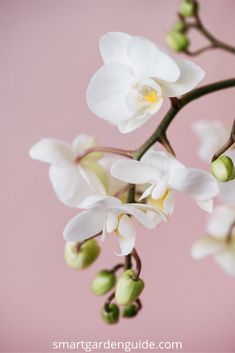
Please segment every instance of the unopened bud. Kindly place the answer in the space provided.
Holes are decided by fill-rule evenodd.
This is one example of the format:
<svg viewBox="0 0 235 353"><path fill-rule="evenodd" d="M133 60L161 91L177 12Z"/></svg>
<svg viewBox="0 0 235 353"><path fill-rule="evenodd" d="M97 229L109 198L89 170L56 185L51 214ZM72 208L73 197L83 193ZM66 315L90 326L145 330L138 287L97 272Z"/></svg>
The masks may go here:
<svg viewBox="0 0 235 353"><path fill-rule="evenodd" d="M181 15L186 17L193 16L196 14L197 9L197 5L195 1L193 0L183 0L181 4L180 5L179 11Z"/></svg>
<svg viewBox="0 0 235 353"><path fill-rule="evenodd" d="M211 163L212 173L218 181L223 182L227 182L234 179L235 177L235 171L233 162L231 158L225 155L219 157L214 161Z"/></svg>
<svg viewBox="0 0 235 353"><path fill-rule="evenodd" d="M111 271L107 270L102 270L96 275L92 283L91 289L94 294L98 296L105 294L111 290L114 286L116 282L116 278L115 274Z"/></svg>
<svg viewBox="0 0 235 353"><path fill-rule="evenodd" d="M91 240L84 241L86 242L80 246L78 242L66 242L65 247L64 257L66 262L68 266L74 269L84 269L90 266L97 258L100 252L100 248L95 239L91 239Z"/></svg>
<svg viewBox="0 0 235 353"><path fill-rule="evenodd" d="M104 306L101 311L101 316L104 322L105 322L108 324L114 324L118 323L119 319L120 311L119 312L119 307L115 304L109 304L108 308L107 308Z"/></svg>
<svg viewBox="0 0 235 353"><path fill-rule="evenodd" d="M138 278L136 280L135 276L135 272L133 270L129 269L124 272L118 279L116 288L115 295L116 302L120 305L129 305L133 303L140 295L142 292L144 288L144 284L143 280Z"/></svg>
<svg viewBox="0 0 235 353"><path fill-rule="evenodd" d="M167 43L169 47L173 50L178 52L183 51L187 49L190 43L188 38L186 34L178 31L176 30L171 30L171 31L167 33L166 40Z"/></svg>
<svg viewBox="0 0 235 353"><path fill-rule="evenodd" d="M185 25L183 21L179 20L177 21L176 21L172 27L172 30L175 31L176 31L180 32L185 30Z"/></svg>
<svg viewBox="0 0 235 353"><path fill-rule="evenodd" d="M122 316L126 318L130 318L136 316L138 312L138 308L137 307L135 304L130 304L132 305L129 305L125 307L124 307L123 311Z"/></svg>

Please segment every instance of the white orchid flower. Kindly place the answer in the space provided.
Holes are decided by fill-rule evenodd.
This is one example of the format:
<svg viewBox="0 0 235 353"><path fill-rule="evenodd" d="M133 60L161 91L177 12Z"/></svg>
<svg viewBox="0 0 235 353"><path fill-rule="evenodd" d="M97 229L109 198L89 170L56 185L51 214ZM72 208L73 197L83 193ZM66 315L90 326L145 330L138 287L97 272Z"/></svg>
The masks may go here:
<svg viewBox="0 0 235 353"><path fill-rule="evenodd" d="M51 164L49 171L49 177L54 190L58 198L66 205L72 207L76 207L87 197L96 193L102 195L106 195L106 190L105 188L107 183L105 170L98 162L101 155L97 153L92 153L81 159L79 163L75 159L86 149L95 145L95 141L93 137L83 134L81 134L76 137L71 146L62 141L51 139L43 139L31 147L29 153L31 158Z"/></svg>
<svg viewBox="0 0 235 353"><path fill-rule="evenodd" d="M198 149L198 154L201 159L206 162L210 163L213 156L216 151L227 141L229 137L230 131L224 124L219 121L215 120L212 121L208 120L196 120L193 125L193 129L197 135L200 141ZM219 191L218 197L221 201L235 207L235 180L227 182L218 182L220 193ZM231 147L226 153L233 161L235 165L235 149Z"/></svg>
<svg viewBox="0 0 235 353"><path fill-rule="evenodd" d="M230 207L225 205L219 205L214 211L208 223L207 227L207 231L209 235L202 238L193 245L192 250L192 256L196 259L201 259L209 255L213 255L216 262L230 275L235 276L235 208Z"/></svg>
<svg viewBox="0 0 235 353"><path fill-rule="evenodd" d="M141 161L127 160L121 160L115 163L114 164L111 169L111 174L115 177L126 182L136 184L150 184L140 198L142 199L150 196L153 200L157 200L156 206L160 207L166 214L170 214L173 212L174 204L173 191L177 191L185 193L192 197L202 209L208 212L211 212L213 207L213 198L218 192L218 186L214 177L208 173L198 169L187 168L174 157L170 154L166 152L162 152L150 151L143 157Z"/></svg>
<svg viewBox="0 0 235 353"><path fill-rule="evenodd" d="M196 134L200 141L198 149L198 154L201 159L206 162L210 163L213 156L216 151L226 142L229 137L230 132L228 128L224 124L217 120L209 121L211 120L196 120L192 126L193 130Z"/></svg>
<svg viewBox="0 0 235 353"><path fill-rule="evenodd" d="M135 36L119 32L110 32L101 37L100 42L100 52L105 64L94 75L90 81L86 96L88 105L91 111L101 118L117 126L122 133L128 133L138 128L143 124L160 109L164 97L169 97L180 96L193 89L203 78L205 74L203 70L192 62L182 59L173 59L152 42L143 37Z"/></svg>
<svg viewBox="0 0 235 353"><path fill-rule="evenodd" d="M123 256L131 253L135 245L136 232L133 223L132 218L136 219L140 224L149 229L155 228L160 223L167 218L160 212L149 206L141 204L122 204L118 198L113 197L89 196L80 206L86 210L77 215L69 221L64 230L64 237L66 241L82 241L90 238L97 234L102 232L102 240L104 240L107 234L115 232L118 238L121 250L119 255Z"/></svg>

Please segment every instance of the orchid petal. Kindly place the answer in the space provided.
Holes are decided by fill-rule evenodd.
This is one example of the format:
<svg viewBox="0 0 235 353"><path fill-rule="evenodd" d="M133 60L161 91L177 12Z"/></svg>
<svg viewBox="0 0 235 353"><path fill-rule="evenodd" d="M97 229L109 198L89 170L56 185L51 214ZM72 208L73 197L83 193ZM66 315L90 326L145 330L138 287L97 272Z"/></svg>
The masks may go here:
<svg viewBox="0 0 235 353"><path fill-rule="evenodd" d="M93 208L90 210L86 210L77 215L69 221L64 230L64 239L68 241L82 241L88 239L102 231L105 219L105 213L102 209L98 208Z"/></svg>
<svg viewBox="0 0 235 353"><path fill-rule="evenodd" d="M101 55L105 63L119 63L127 65L129 65L129 62L127 54L127 45L131 38L131 36L125 33L119 32L109 32L102 36L99 43L99 44Z"/></svg>
<svg viewBox="0 0 235 353"><path fill-rule="evenodd" d="M218 185L216 179L210 174L206 172L202 171L198 169L188 168L177 170L177 171L170 181L170 185L172 189L186 193L197 200L201 201L208 200L214 197L218 194L219 190L218 189Z"/></svg>
<svg viewBox="0 0 235 353"><path fill-rule="evenodd" d="M122 214L119 220L118 227L118 231L121 236L126 237L135 237L136 235L135 227L134 226L133 222L130 217L125 214Z"/></svg>
<svg viewBox="0 0 235 353"><path fill-rule="evenodd" d="M57 140L46 138L41 140L37 143L32 146L29 152L31 158L37 160L48 163L52 164L56 164L69 163L74 159L74 156L70 146L63 142L58 140Z"/></svg>
<svg viewBox="0 0 235 353"><path fill-rule="evenodd" d="M114 232L117 227L118 227L118 219L117 214L116 216L113 212L109 212L106 219L106 229L108 233L110 233Z"/></svg>
<svg viewBox="0 0 235 353"><path fill-rule="evenodd" d="M176 82L172 83L163 82L162 85L163 92L163 96L173 97L177 97L182 95L190 91L204 78L205 74L205 72L197 65L190 61L183 59L178 59L180 58L176 59L175 60L175 61L178 66L180 70L180 76Z"/></svg>
<svg viewBox="0 0 235 353"><path fill-rule="evenodd" d="M125 256L131 253L133 249L135 246L136 237L126 237L119 235L118 234L118 239L121 251L121 253L116 253L117 256Z"/></svg>
<svg viewBox="0 0 235 353"><path fill-rule="evenodd" d="M74 207L78 206L82 201L90 195L94 193L93 189L90 186L84 179L81 174L78 166L74 165L67 165L69 166L61 165L52 165L49 170L49 177L55 192L60 201L67 205L67 206Z"/></svg>
<svg viewBox="0 0 235 353"><path fill-rule="evenodd" d="M152 77L168 81L169 82L174 82L178 79L180 75L180 71L178 66L174 60L169 56L159 49L154 43L143 37L134 36L128 43L127 49L130 65L138 79L143 79Z"/></svg>
<svg viewBox="0 0 235 353"><path fill-rule="evenodd" d="M226 205L220 205L215 208L214 211L210 217L207 226L207 230L209 234L215 237L220 238L225 238L227 235L232 225L235 221L235 209Z"/></svg>
<svg viewBox="0 0 235 353"><path fill-rule="evenodd" d="M196 259L200 259L206 257L206 256L214 254L223 249L224 249L225 245L224 242L222 242L219 240L211 236L205 236L196 242L193 246L191 251L191 255Z"/></svg>
<svg viewBox="0 0 235 353"><path fill-rule="evenodd" d="M118 122L126 120L130 118L133 114L128 108L126 102L127 96L133 84L134 78L129 68L121 64L115 63L109 63L111 64L106 64L99 70L95 73L90 82L87 90L86 97L88 105L90 109L93 113L97 115L101 118L115 124Z"/></svg>
<svg viewBox="0 0 235 353"><path fill-rule="evenodd" d="M235 249L233 248L227 248L226 251L216 254L215 259L218 264L222 267L224 271L226 271L229 275L234 276L235 276Z"/></svg>
<svg viewBox="0 0 235 353"><path fill-rule="evenodd" d="M111 172L112 176L116 177L116 178L128 183L140 184L149 183L153 180L153 181L159 178L159 173L151 166L141 162L133 160L119 160L113 164L111 168Z"/></svg>

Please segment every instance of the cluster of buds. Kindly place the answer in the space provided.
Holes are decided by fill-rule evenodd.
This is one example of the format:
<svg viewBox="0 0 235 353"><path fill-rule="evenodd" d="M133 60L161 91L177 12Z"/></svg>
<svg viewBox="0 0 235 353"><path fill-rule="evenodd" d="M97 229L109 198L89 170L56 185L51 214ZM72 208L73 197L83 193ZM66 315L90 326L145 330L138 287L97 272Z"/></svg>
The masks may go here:
<svg viewBox="0 0 235 353"><path fill-rule="evenodd" d="M173 50L177 52L183 52L188 49L189 45L190 45L190 41L187 34L188 28L187 22L187 18L195 16L198 10L198 4L193 0L183 0L179 8L178 19L174 24L171 29L167 34L166 37L166 41L169 47Z"/></svg>
<svg viewBox="0 0 235 353"><path fill-rule="evenodd" d="M115 289L113 293L109 296L101 310L101 316L104 322L108 324L113 324L118 323L120 316L120 307L122 307L122 317L127 318L135 317L138 313L142 306L139 297L144 288L144 281L139 276L139 268L136 272L132 269L125 269L123 264L119 264L110 269L104 269L98 272L92 281L91 288L92 293L98 296L102 296L108 293L113 289ZM100 247L95 239L91 239L86 241L82 244L78 242L66 242L65 247L65 260L68 266L73 269L80 270L87 268L93 264L100 254ZM121 275L117 277L117 271L120 269L124 269ZM116 303L110 302L114 299Z"/></svg>

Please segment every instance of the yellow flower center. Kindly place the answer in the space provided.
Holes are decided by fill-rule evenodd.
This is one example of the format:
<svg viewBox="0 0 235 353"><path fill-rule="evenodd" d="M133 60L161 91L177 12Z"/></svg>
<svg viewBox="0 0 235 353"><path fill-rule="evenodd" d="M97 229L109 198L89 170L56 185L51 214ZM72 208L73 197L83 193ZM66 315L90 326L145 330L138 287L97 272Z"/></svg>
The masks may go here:
<svg viewBox="0 0 235 353"><path fill-rule="evenodd" d="M158 96L156 91L154 90L152 90L147 93L149 94L144 95L144 100L150 103L156 103L158 99Z"/></svg>
<svg viewBox="0 0 235 353"><path fill-rule="evenodd" d="M153 199L151 196L148 200L148 204L153 207L159 209L164 212L164 204L166 199L169 194L170 190L167 190L164 195L163 195L161 199Z"/></svg>

